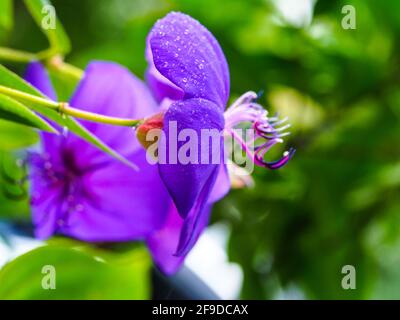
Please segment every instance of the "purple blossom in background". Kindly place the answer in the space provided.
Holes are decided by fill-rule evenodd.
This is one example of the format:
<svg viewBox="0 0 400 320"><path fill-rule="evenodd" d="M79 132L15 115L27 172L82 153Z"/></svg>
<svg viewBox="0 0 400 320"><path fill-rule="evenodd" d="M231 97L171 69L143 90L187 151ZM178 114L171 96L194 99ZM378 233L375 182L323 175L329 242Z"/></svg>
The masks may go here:
<svg viewBox="0 0 400 320"><path fill-rule="evenodd" d="M43 150L41 154L30 155L31 171L31 192L33 220L37 237L46 238L57 232L86 241L120 241L143 238L163 225L166 215L166 208L169 204L169 196L159 177L157 168L148 164L145 159L145 152L140 144L136 142L131 128L113 126L83 121L83 125L107 144L141 167L140 173L131 169L73 134L59 136L47 133L41 133ZM116 64L103 62L94 62L89 65L70 102L73 106L92 112L129 118L140 118L157 111L157 105L143 83L124 68ZM31 63L28 67L25 78L50 98L57 99L45 70L40 63ZM157 201L154 201L154 194L157 194Z"/></svg>
<svg viewBox="0 0 400 320"><path fill-rule="evenodd" d="M82 121L85 127L122 155L138 165L141 171L135 171L73 135L59 136L42 133L43 153L31 155L32 181L31 186L33 219L37 236L45 239L56 232L87 241L117 241L145 239L156 263L164 273L171 274L178 269L208 223L212 204L222 198L229 190L231 185L224 160L219 164L167 164L150 165L146 160L145 151L135 137L132 129ZM70 103L74 107L106 115L128 118L143 118L162 112L167 149L170 123L176 122L178 132L184 129L191 129L200 134L201 129L216 129L232 135L241 145L256 164L273 169L280 167L290 159L294 151L285 152L282 159L271 163L263 161L264 155L274 144L281 143L287 126L277 127L283 122L267 116L267 111L255 102L256 94L252 92L244 94L224 112L229 96L229 75L228 66L219 44L209 31L198 22L186 15L179 13L171 13L155 24L147 39L146 57L149 64L147 75L148 87L124 68L112 63L94 62L89 65ZM27 70L26 79L52 99L56 99L54 91L43 67L38 63L31 63ZM255 132L256 147L253 151L242 138L232 130L243 123L250 123ZM211 159L213 148L206 155ZM177 142L178 149L185 142Z"/></svg>

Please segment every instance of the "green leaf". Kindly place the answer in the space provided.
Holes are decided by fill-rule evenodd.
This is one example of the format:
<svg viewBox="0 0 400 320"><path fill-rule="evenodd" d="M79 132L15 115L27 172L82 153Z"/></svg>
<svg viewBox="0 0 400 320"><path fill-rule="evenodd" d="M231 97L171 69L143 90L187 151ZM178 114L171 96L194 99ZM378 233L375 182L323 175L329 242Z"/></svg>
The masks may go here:
<svg viewBox="0 0 400 320"><path fill-rule="evenodd" d="M35 88L21 78L16 74L11 71L4 66L5 65L0 64L0 84L23 92L38 96L39 97L43 97L43 95Z"/></svg>
<svg viewBox="0 0 400 320"><path fill-rule="evenodd" d="M27 173L25 167L20 165L21 158L14 152L6 152L0 151L0 219L12 219L20 221L30 221L30 210L29 197L25 196L28 186L25 182L22 186L20 183L25 178ZM24 126L20 126L9 122L7 123L13 126L18 126L27 131L33 133L35 132ZM0 130L0 147L2 147L5 142ZM22 134L23 130L18 133ZM0 121L0 122L7 122L5 121Z"/></svg>
<svg viewBox="0 0 400 320"><path fill-rule="evenodd" d="M70 50L70 42L68 37L64 30L64 29L60 22L57 18L55 9L52 5L50 1L46 0L25 0L25 3L32 16L36 22L48 39L50 44L50 50L53 54L58 53L67 54Z"/></svg>
<svg viewBox="0 0 400 320"><path fill-rule="evenodd" d="M13 24L13 1L11 0L0 0L0 27L5 28L3 29L9 30L12 28Z"/></svg>
<svg viewBox="0 0 400 320"><path fill-rule="evenodd" d="M68 130L94 145L103 151L134 169L138 169L134 164L111 148L90 132L78 122L69 116L62 116L56 111L31 103L25 101L24 103L47 118L57 123L62 127L68 128ZM39 91L17 75L0 64L0 83L1 85L40 97L45 98Z"/></svg>
<svg viewBox="0 0 400 320"><path fill-rule="evenodd" d="M15 100L7 96L0 94L0 119L8 120L16 123L25 125L40 129L41 130L56 133L57 131L50 126L47 122L37 115L27 107Z"/></svg>
<svg viewBox="0 0 400 320"><path fill-rule="evenodd" d="M8 151L27 147L37 143L38 139L38 135L35 131L30 129L25 126L3 120L0 120L0 150L4 150Z"/></svg>
<svg viewBox="0 0 400 320"><path fill-rule="evenodd" d="M48 245L31 251L7 264L0 272L0 299L149 299L150 267L150 261L146 252L141 248L122 254L103 255L101 250L87 252L80 249L55 245ZM43 289L42 284L50 284L49 276L51 271L45 271L45 266L50 266L55 272L55 289Z"/></svg>

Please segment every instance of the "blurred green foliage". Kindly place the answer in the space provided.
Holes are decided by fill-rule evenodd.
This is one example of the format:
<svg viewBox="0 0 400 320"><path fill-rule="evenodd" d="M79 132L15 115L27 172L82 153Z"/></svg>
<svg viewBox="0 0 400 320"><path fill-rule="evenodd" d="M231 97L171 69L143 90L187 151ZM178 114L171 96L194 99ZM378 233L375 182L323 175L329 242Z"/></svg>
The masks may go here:
<svg viewBox="0 0 400 320"><path fill-rule="evenodd" d="M8 264L0 271L0 299L109 299L148 299L150 290L149 285L149 267L150 261L145 249L132 250L124 254L112 254L98 249L89 251L75 242L64 241L54 241L49 245L31 251L19 257ZM52 274L56 286L53 290L49 288ZM45 266L52 266L54 272L47 270ZM43 290L43 285L48 290Z"/></svg>
<svg viewBox="0 0 400 320"><path fill-rule="evenodd" d="M295 25L285 13L278 9L277 1L259 0L235 0L225 1L203 0L95 0L71 1L53 0L58 16L71 40L72 49L66 61L83 68L92 59L113 60L129 67L135 74L142 76L146 67L144 56L146 35L155 21L171 10L183 11L202 22L218 39L227 57L231 73L231 89L233 98L248 90L264 90L263 103L271 110L289 116L293 125L289 144L297 148L296 156L284 169L274 172L257 169L254 177L257 184L253 189L234 191L214 208L213 221L227 221L233 229L228 248L230 259L240 264L244 271L243 298L277 298L299 292L307 298L400 298L400 273L398 268L400 250L400 1L348 0L315 1L310 19ZM48 44L21 3L16 0L14 31L0 33L3 45L35 52L43 50ZM0 125L0 149L8 151L33 142L34 137L27 133L18 137L10 131L3 131L3 121ZM343 290L341 286L341 268L348 264L354 265L357 272L357 290ZM343 5L352 4L356 10L357 26L356 30L344 30L341 25ZM9 65L20 73L23 69L21 65ZM7 201L1 198L0 213ZM3 141L3 133L10 137Z"/></svg>

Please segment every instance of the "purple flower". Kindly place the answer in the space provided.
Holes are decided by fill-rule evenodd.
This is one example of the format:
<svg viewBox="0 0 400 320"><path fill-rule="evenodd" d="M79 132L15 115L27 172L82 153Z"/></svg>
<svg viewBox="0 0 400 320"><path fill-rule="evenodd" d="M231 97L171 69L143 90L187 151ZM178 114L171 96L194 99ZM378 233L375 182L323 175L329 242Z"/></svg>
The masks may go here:
<svg viewBox="0 0 400 320"><path fill-rule="evenodd" d="M32 179L31 187L33 219L37 236L45 239L56 232L87 241L117 241L145 239L156 263L162 271L169 274L176 271L208 223L212 205L228 192L231 184L222 153L220 163L191 163L187 164L167 162L150 165L146 160L145 151L134 137L132 129L82 121L83 125L114 149L139 166L140 171L136 172L73 135L58 136L42 133L43 153L31 155ZM74 107L106 115L130 118L149 118L142 126L152 123L162 127L166 139L159 142L166 146L167 158L171 161L170 128L176 123L178 134L188 128L198 134L205 129L214 129L234 137L246 151L256 164L273 169L280 167L288 161L294 151L285 152L281 160L271 163L264 161L264 154L274 145L281 142L285 126L278 128L280 122L275 118L267 118L267 111L255 102L256 94L249 92L243 95L225 111L229 95L229 71L224 55L218 43L211 33L198 22L186 15L179 13L171 13L156 23L148 36L146 54L149 65L147 76L148 87L122 67L112 63L94 62L89 65L70 103ZM28 66L26 79L52 99L56 98L50 82L42 66L36 62ZM250 124L255 133L253 141L247 142L235 132L235 128L244 123ZM199 156L211 159L216 148L212 148ZM181 148L184 142L177 141L176 149ZM223 147L223 135L219 139L219 147ZM256 142L255 149L250 146Z"/></svg>
<svg viewBox="0 0 400 320"><path fill-rule="evenodd" d="M38 238L46 238L55 233L65 234L86 241L120 241L144 238L163 225L166 218L166 210L170 202L169 196L159 176L157 168L146 163L145 152L139 143L135 141L132 129L82 121L84 126L110 146L138 165L142 170L137 172L74 135L69 133L62 136L42 133L41 137L43 150L41 154L35 153L30 156L31 170L31 188L32 210L35 233ZM143 83L124 68L112 63L94 62L87 67L84 76L70 102L74 107L98 113L129 118L140 118L157 111L158 106ZM51 98L57 99L44 67L38 63L31 63L28 67L25 79ZM157 194L157 201L154 201L154 194Z"/></svg>
<svg viewBox="0 0 400 320"><path fill-rule="evenodd" d="M246 93L224 112L229 98L230 83L228 66L224 55L217 41L209 31L197 21L182 13L171 13L155 24L148 37L146 55L149 66L147 74L147 80L158 101L167 106L164 116L163 130L166 138L166 150L170 152L170 126L177 123L177 131L192 129L199 137L202 129L215 129L233 136L254 161L258 165L273 169L283 166L294 153L293 149L285 153L281 159L272 163L264 161L264 155L273 145L283 142L282 137L288 133L281 133L289 126L277 127L285 121L267 117L267 111L255 102L257 95L253 92ZM159 163L160 175L173 199L178 212L183 220L183 224L176 255L181 256L187 254L194 244L209 218L209 205L222 197L228 192L230 185L225 164L203 164L199 159L194 163L189 164L171 163ZM250 123L255 133L251 142L247 142L235 132L235 128L244 123ZM150 242L158 240L152 247L157 247L170 237L168 231L161 231L159 238L153 237ZM177 141L177 149L181 148L185 142ZM214 149L210 149L207 156L211 158ZM201 150L201 141L198 141L197 150ZM223 135L219 144L223 145ZM249 144L256 145L253 150Z"/></svg>
<svg viewBox="0 0 400 320"><path fill-rule="evenodd" d="M185 221L180 217L170 196L160 177L157 166L151 165L147 162L144 149L135 138L133 129L83 121L83 125L111 147L139 166L140 170L136 171L109 156L90 144L68 132L60 136L41 132L42 149L40 153L31 153L29 157L30 166L32 214L36 238L45 239L54 234L61 234L90 242L99 242L137 240L146 240L156 262L162 271L169 274L175 272L183 262L184 256L174 256ZM159 107L146 86L126 69L114 63L100 62L92 62L87 68L70 102L74 107L93 112L127 118L142 118L157 112ZM45 69L39 62L32 62L27 68L25 79L50 98L56 101L56 95ZM210 211L210 205L206 205L201 211L208 216ZM195 240L207 222L196 233ZM216 186L214 194L218 195L219 191Z"/></svg>

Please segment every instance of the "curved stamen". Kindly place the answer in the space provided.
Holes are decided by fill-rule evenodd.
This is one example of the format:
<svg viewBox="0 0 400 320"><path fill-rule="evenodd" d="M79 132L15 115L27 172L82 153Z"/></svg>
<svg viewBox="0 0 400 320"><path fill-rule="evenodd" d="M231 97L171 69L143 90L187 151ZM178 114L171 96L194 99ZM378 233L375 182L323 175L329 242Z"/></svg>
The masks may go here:
<svg viewBox="0 0 400 320"><path fill-rule="evenodd" d="M233 109L243 104L256 100L258 97L257 93L256 93L252 91L248 91L238 98L230 107L230 109Z"/></svg>
<svg viewBox="0 0 400 320"><path fill-rule="evenodd" d="M283 142L282 138L290 134L287 130L291 125L287 123L288 117L281 119L276 114L272 117L268 118L268 111L264 109L261 105L255 102L258 97L255 92L250 91L244 94L240 97L229 107L225 113L225 128L240 145L249 157L253 160L255 164L272 169L276 169L281 167L287 163L296 151L292 148L284 152L282 158L273 162L268 162L264 160L264 156L269 149L276 144ZM235 132L235 127L246 123L251 123L251 128L254 132L250 141L245 141L242 136ZM258 141L264 139L263 143Z"/></svg>
<svg viewBox="0 0 400 320"><path fill-rule="evenodd" d="M271 162L268 162L263 159L266 152L262 149L259 149L255 154L255 159L256 159L255 163L261 166L263 166L273 170L278 169L285 165L293 156L295 152L295 148L290 148L289 150L284 152L282 157L279 160Z"/></svg>

